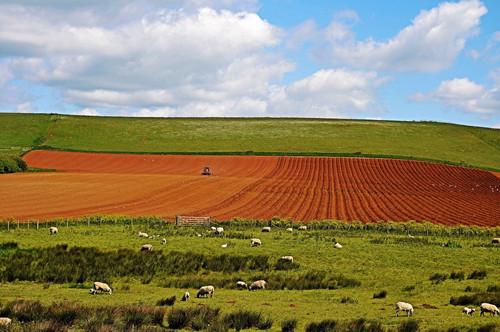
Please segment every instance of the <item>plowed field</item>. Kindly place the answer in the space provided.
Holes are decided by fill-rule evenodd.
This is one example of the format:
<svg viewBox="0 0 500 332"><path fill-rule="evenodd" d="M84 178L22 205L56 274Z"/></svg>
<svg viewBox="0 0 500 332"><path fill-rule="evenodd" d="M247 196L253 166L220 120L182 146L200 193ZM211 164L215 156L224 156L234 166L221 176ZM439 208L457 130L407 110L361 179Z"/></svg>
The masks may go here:
<svg viewBox="0 0 500 332"><path fill-rule="evenodd" d="M42 219L100 214L141 215L156 215L171 218L178 214L197 215L208 215L221 220L236 217L266 219L276 216L305 221L324 219L355 220L370 222L385 220L401 221L414 220L453 225L462 224L500 226L500 179L490 172L479 170L413 161L382 159L347 158L291 157L121 155L41 151L34 151L23 157L31 167L56 169L62 172L3 175L0 184L0 218ZM210 166L215 174L209 177L199 175L203 166Z"/></svg>

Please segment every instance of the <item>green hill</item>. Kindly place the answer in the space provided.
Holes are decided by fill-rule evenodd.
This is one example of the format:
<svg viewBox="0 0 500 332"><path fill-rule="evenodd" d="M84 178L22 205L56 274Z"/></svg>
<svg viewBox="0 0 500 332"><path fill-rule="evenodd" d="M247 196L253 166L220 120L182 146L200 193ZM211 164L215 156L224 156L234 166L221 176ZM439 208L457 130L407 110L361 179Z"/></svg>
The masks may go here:
<svg viewBox="0 0 500 332"><path fill-rule="evenodd" d="M33 148L40 148L79 151L144 153L195 153L262 154L333 155L377 156L440 161L500 170L500 130L441 123L425 122L375 121L359 120L264 118L175 118L169 119L151 118L91 117L50 114L20 114L0 113L0 153L18 154Z"/></svg>

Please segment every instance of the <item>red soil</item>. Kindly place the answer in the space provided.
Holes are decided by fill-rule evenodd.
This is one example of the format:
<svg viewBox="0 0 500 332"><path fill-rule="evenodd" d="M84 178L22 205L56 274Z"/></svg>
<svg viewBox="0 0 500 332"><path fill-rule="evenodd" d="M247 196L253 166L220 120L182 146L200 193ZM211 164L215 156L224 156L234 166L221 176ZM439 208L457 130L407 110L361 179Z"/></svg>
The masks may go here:
<svg viewBox="0 0 500 332"><path fill-rule="evenodd" d="M34 151L24 157L31 167L58 169L65 172L3 175L0 187L0 218L41 219L101 214L140 215L156 215L172 218L177 214L211 216L221 220L236 217L266 219L276 216L305 221L322 219L355 220L370 222L384 220L405 221L409 220L426 221L449 225L466 224L486 226L500 226L500 179L490 172L423 162L383 159L345 158L288 157L122 155L41 151ZM205 165L212 167L214 175L209 177L199 175Z"/></svg>

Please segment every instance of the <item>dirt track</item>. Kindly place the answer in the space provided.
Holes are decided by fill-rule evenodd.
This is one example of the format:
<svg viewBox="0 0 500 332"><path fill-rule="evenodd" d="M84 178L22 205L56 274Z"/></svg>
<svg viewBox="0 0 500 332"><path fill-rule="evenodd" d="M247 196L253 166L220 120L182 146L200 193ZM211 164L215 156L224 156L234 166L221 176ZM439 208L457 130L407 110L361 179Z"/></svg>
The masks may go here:
<svg viewBox="0 0 500 332"><path fill-rule="evenodd" d="M276 216L306 221L321 219L358 220L369 222L384 220L404 221L409 220L426 220L443 224L466 224L500 226L500 179L490 172L421 162L383 159L346 158L283 157L127 155L34 151L24 157L31 167L56 169L64 172L3 175L0 187L0 218L39 219L100 214L141 215L157 215L172 218L177 214L208 215L222 220L237 217L267 219ZM215 176L207 177L199 175L204 165L211 165Z"/></svg>

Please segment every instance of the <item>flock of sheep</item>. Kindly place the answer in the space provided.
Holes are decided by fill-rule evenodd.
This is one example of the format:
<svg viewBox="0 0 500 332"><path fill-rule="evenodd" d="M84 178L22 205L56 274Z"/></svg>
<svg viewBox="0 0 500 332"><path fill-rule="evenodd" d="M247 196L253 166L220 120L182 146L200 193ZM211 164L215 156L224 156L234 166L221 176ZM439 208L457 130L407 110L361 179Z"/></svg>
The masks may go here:
<svg viewBox="0 0 500 332"><path fill-rule="evenodd" d="M236 289L248 289L249 291L262 290L266 289L267 283L265 280L260 280L254 281L249 285L245 282L240 280L236 282ZM89 292L93 295L100 293L112 294L112 289L107 283L101 282L94 282L92 287ZM480 303L480 315L482 316L486 313L495 316L500 316L500 309L495 305L488 303ZM407 313L408 318L414 314L414 308L410 303L404 302L398 302L395 304L396 316L401 312ZM215 292L215 287L211 285L199 287L196 296L197 298L206 297L213 297ZM262 245L262 241L258 238L250 238L250 247L257 247ZM224 227L211 227L211 231L216 235L224 235ZM6 317L0 317L0 327L10 325L12 320ZM477 309L464 307L462 311L463 314L472 316ZM140 249L142 251L153 251L153 244L143 244ZM138 232L138 236L142 238L154 239L160 236L150 236L144 232ZM287 261L293 263L293 256L288 255L280 257L280 260ZM49 235L55 235L59 232L57 227L49 227ZM188 301L190 298L190 293L186 291L182 297L182 301ZM267 226L262 228L262 232L271 232L271 227ZM307 226L303 225L298 228L301 232L307 230ZM159 243L164 246L167 242L166 238L162 238ZM342 248L341 243L335 242L334 247L338 249ZM500 243L500 238L494 238L492 243ZM294 232L293 228L287 228L286 232ZM227 247L227 244L223 244L222 247ZM201 234L196 235L201 236Z"/></svg>

